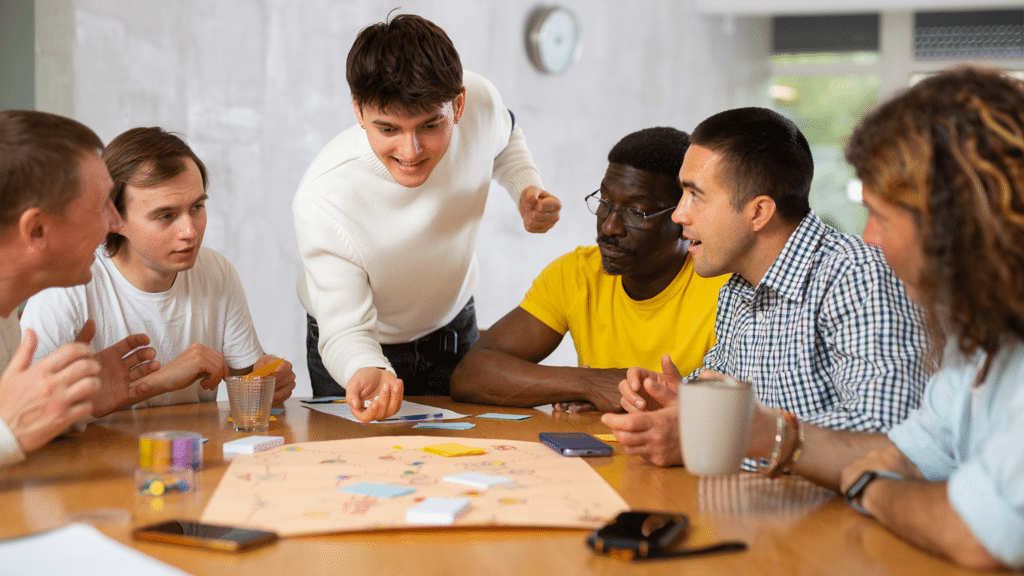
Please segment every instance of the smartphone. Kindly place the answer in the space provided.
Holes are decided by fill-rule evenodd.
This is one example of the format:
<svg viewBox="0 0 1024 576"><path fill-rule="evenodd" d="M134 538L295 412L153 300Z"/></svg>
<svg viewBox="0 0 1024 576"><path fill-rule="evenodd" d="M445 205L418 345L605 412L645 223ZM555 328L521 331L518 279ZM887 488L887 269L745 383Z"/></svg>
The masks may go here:
<svg viewBox="0 0 1024 576"><path fill-rule="evenodd" d="M184 520L173 520L136 529L133 533L134 539L201 547L224 551L239 551L253 548L273 542L279 537L275 533L236 527L207 524Z"/></svg>
<svg viewBox="0 0 1024 576"><path fill-rule="evenodd" d="M585 433L573 432L563 433L550 432L538 434L541 442L565 456L610 456L614 453L611 446Z"/></svg>
<svg viewBox="0 0 1024 576"><path fill-rule="evenodd" d="M684 534L688 525L688 517L684 514L664 512L642 511L628 511L621 513L610 523L592 533L587 541L591 548L598 552L630 559L637 557L645 558L657 555L673 547Z"/></svg>

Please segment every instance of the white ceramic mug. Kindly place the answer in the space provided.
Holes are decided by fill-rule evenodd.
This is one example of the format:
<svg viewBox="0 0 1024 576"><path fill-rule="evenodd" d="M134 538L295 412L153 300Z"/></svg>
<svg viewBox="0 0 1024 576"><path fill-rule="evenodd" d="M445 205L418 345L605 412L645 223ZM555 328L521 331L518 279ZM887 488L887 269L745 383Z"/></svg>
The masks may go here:
<svg viewBox="0 0 1024 576"><path fill-rule="evenodd" d="M695 475L712 476L739 473L748 445L751 431L754 403L753 390L751 384L728 378L705 380L693 380L680 385L678 391L679 422L683 461L686 468Z"/></svg>

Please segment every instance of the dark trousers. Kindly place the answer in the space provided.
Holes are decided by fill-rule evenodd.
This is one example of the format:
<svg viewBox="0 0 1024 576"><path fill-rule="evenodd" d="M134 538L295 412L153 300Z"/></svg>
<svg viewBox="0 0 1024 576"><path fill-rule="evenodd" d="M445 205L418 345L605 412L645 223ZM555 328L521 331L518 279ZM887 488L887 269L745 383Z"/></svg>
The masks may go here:
<svg viewBox="0 0 1024 576"><path fill-rule="evenodd" d="M456 366L480 336L476 320L474 300L472 296L468 303L449 324L412 342L397 344L381 344L383 353L404 383L404 396L434 395L445 396L450 395L450 378ZM307 314L307 360L314 396L345 396L345 389L334 380L325 367L318 349L319 331L317 321Z"/></svg>

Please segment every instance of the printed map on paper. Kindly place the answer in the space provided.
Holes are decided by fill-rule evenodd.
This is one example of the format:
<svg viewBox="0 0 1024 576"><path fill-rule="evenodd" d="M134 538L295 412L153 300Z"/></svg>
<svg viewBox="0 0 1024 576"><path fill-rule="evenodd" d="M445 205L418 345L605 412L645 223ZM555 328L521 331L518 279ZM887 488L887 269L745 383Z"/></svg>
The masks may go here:
<svg viewBox="0 0 1024 576"><path fill-rule="evenodd" d="M567 458L536 442L415 436L395 436L292 444L251 455L240 455L230 465L203 514L202 522L263 528L288 536L350 531L417 527L406 522L405 512L428 496L471 497L471 508L454 522L453 526L510 526L598 528L629 506L582 458ZM343 493L337 489L361 482L375 482L415 488L416 492L405 496L389 498ZM516 482L482 489L442 481L442 477L463 472L476 472L513 478ZM449 441L483 449L485 454L449 457L423 452L422 447Z"/></svg>

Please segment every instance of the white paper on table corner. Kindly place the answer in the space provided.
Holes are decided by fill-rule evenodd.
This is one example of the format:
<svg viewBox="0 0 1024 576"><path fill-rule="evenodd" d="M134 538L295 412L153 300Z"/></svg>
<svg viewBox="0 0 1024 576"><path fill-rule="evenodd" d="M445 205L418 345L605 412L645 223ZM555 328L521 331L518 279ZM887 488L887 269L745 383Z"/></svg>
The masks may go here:
<svg viewBox="0 0 1024 576"><path fill-rule="evenodd" d="M422 419L399 421L373 421L372 424L387 424L411 422L425 422L440 420L463 418L467 416L453 411L411 402L403 401L399 411L392 417L406 416L431 415L442 414L442 416ZM325 404L304 404L307 408L347 419L356 422L362 422L352 414L350 406L346 403L327 403Z"/></svg>
<svg viewBox="0 0 1024 576"><path fill-rule="evenodd" d="M0 542L0 570L5 576L74 574L88 576L110 576L114 574L144 574L148 576L188 576L187 573L121 543L105 535L90 524L73 523L66 526L45 532Z"/></svg>

